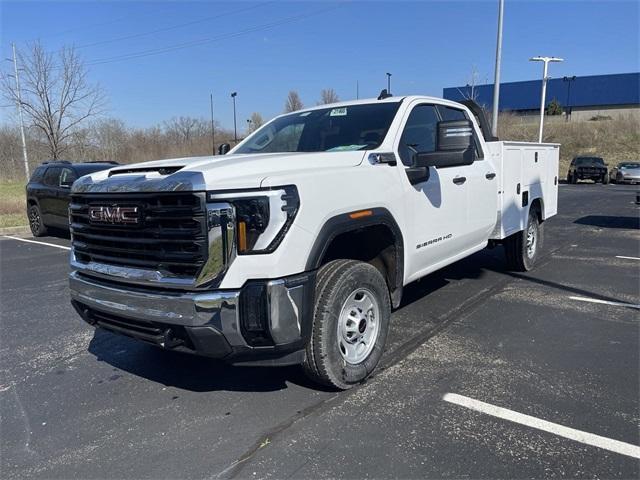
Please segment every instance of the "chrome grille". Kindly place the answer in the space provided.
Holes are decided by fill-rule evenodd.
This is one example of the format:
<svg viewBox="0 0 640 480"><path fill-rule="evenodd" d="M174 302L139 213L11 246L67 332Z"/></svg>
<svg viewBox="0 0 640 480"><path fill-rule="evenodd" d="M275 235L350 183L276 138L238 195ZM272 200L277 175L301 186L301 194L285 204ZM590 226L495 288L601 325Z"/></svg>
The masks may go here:
<svg viewBox="0 0 640 480"><path fill-rule="evenodd" d="M72 194L69 212L73 251L76 261L82 263L96 262L102 264L149 269L166 272L179 277L195 277L205 264L208 257L208 238L207 219L204 193L184 192L166 192L168 193ZM138 207L140 224L96 223L89 220L89 208L102 206L107 207L119 206Z"/></svg>

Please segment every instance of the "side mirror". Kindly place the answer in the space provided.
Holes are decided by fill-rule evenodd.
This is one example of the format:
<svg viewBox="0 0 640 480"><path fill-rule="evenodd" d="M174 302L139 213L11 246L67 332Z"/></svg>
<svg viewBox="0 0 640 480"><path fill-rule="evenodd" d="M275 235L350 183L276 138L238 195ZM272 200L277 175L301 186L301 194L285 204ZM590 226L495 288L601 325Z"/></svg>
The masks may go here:
<svg viewBox="0 0 640 480"><path fill-rule="evenodd" d="M231 149L231 147L229 143L224 143L220 145L218 149L218 154L221 155L226 155Z"/></svg>
<svg viewBox="0 0 640 480"><path fill-rule="evenodd" d="M473 132L473 123L469 120L456 120L454 121L444 121L438 122L438 131L437 136L436 151L420 153L416 154L413 167L432 167L441 168L455 166L470 165L475 161L476 155Z"/></svg>

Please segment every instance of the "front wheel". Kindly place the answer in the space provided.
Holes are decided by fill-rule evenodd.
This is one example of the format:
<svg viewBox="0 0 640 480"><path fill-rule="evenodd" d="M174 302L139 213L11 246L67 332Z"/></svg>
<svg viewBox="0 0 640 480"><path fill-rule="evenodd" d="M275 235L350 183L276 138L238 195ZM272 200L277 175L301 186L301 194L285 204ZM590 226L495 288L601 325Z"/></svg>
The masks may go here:
<svg viewBox="0 0 640 480"><path fill-rule="evenodd" d="M607 184L609 183L610 178L608 173L602 177L602 184L606 185Z"/></svg>
<svg viewBox="0 0 640 480"><path fill-rule="evenodd" d="M508 266L511 270L518 271L528 271L532 269L538 257L543 241L543 227L538 218L537 211L530 210L527 223L524 231L518 232L506 238L504 242L504 247Z"/></svg>
<svg viewBox="0 0 640 480"><path fill-rule="evenodd" d="M335 260L321 267L317 275L313 324L311 338L307 346L304 367L308 376L317 382L337 389L346 390L366 379L376 367L383 353L390 321L391 307L389 292L383 276L375 267L367 263L351 260Z"/></svg>

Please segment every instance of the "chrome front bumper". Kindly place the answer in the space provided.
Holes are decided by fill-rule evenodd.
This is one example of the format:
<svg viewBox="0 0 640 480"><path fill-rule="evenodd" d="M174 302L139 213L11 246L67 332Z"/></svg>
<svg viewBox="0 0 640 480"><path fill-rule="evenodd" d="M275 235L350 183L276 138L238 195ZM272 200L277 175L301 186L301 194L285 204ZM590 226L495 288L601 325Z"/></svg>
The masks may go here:
<svg viewBox="0 0 640 480"><path fill-rule="evenodd" d="M154 343L165 348L174 348L202 355L232 360L249 361L263 357L271 361L303 349L310 334L314 274L304 274L286 278L249 283L241 290L215 290L207 292L190 292L142 287L121 284L73 271L70 275L70 287L72 303L84 320L93 325ZM255 331L261 324L264 332L260 331L260 342L255 343ZM296 363L301 359L298 354L290 363Z"/></svg>

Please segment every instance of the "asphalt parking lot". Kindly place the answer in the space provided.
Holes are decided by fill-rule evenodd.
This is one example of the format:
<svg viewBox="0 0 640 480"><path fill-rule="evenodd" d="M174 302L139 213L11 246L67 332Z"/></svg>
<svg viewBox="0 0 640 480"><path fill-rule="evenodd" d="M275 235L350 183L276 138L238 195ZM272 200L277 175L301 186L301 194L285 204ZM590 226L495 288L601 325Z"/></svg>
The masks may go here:
<svg viewBox="0 0 640 480"><path fill-rule="evenodd" d="M308 382L298 368L265 369L231 367L204 359L164 351L84 325L68 302L68 239L48 237L33 243L5 237L0 240L1 271L0 420L1 477L5 478L334 478L538 478L542 477L637 478L640 474L640 226L634 186L584 184L560 186L559 215L545 224L545 255L536 269L524 275L505 271L501 248L483 251L409 286L402 307L394 312L387 350L378 373L365 384L344 394L323 390Z"/></svg>

